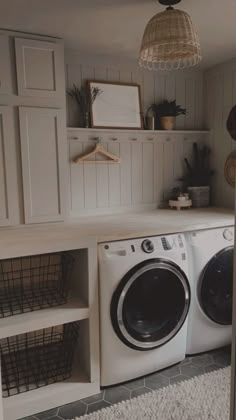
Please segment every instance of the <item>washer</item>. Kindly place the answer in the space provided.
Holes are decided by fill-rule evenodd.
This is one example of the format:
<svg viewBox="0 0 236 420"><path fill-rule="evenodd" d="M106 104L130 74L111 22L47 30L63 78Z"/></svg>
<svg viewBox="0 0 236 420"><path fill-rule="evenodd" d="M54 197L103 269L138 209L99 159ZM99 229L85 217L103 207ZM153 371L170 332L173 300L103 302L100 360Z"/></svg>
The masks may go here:
<svg viewBox="0 0 236 420"><path fill-rule="evenodd" d="M184 236L179 234L143 239L139 239L99 244L100 309L101 355L101 385L106 386L124 382L170 366L184 359L186 350L187 326L186 320L190 304L190 286L188 280L186 249Z"/></svg>
<svg viewBox="0 0 236 420"><path fill-rule="evenodd" d="M231 343L232 303L233 269L234 227L229 227L188 233L185 236L187 242L189 263L189 274L191 281L191 294L192 298L188 321L187 354L194 354L199 353L220 347Z"/></svg>

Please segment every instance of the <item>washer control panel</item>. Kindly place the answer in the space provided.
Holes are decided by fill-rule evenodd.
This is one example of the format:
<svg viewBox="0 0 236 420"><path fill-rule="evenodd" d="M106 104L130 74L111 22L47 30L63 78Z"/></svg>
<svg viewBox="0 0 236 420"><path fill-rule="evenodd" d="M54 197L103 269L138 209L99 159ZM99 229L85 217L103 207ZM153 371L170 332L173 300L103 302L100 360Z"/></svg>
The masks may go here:
<svg viewBox="0 0 236 420"><path fill-rule="evenodd" d="M145 239L142 243L142 250L146 253L150 253L154 252L154 246L153 242L149 239Z"/></svg>
<svg viewBox="0 0 236 420"><path fill-rule="evenodd" d="M172 257L176 258L179 256L182 260L185 253L186 246L185 239L183 234L175 234L171 235L161 235L156 237L152 237L140 238L129 240L115 241L107 243L103 243L99 244L99 259L113 259L127 257L132 257L137 258L138 255L141 258L145 258L144 254L146 254L146 258L153 258L154 256L159 257L163 257L168 254L168 257Z"/></svg>
<svg viewBox="0 0 236 420"><path fill-rule="evenodd" d="M223 236L225 240L229 241L233 241L233 231L230 229L225 229L223 232Z"/></svg>

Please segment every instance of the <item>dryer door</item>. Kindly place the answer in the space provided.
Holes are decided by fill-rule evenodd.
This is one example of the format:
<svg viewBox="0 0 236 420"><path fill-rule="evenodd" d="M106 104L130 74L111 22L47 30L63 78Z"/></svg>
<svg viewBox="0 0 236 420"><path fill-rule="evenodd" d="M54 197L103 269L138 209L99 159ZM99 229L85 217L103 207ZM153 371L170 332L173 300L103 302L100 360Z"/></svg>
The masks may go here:
<svg viewBox="0 0 236 420"><path fill-rule="evenodd" d="M213 321L218 324L225 325L232 325L232 300L233 278L233 247L228 247L215 255L209 262L205 268L199 284L199 298L200 304L205 314Z"/></svg>
<svg viewBox="0 0 236 420"><path fill-rule="evenodd" d="M129 271L121 281L118 287L114 292L111 303L111 318L114 329L121 340L129 347L139 350L149 350L163 345L175 336L182 326L188 313L190 302L190 287L186 276L178 266L167 260L156 259L152 259L139 264Z"/></svg>

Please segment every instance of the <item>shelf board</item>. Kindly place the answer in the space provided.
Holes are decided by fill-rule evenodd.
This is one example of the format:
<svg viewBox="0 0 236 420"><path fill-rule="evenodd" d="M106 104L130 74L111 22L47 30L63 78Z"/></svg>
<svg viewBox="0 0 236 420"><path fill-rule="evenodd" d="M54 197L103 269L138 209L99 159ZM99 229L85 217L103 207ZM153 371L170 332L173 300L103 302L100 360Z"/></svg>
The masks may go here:
<svg viewBox="0 0 236 420"><path fill-rule="evenodd" d="M0 339L40 329L85 319L89 318L89 308L79 299L74 298L69 300L66 304L59 306L35 311L0 319Z"/></svg>
<svg viewBox="0 0 236 420"><path fill-rule="evenodd" d="M208 130L152 130L132 129L114 129L110 128L102 129L91 128L73 127L67 127L67 131L76 132L76 131L85 132L90 132L88 131L95 132L115 132L113 131L124 133L133 133L131 132L146 134L198 134L208 134L211 132Z"/></svg>
<svg viewBox="0 0 236 420"><path fill-rule="evenodd" d="M89 382L88 376L81 370L72 376L69 380L53 384L17 395L6 398L3 398L3 406L4 420L11 420L15 418L22 418L66 404L94 395L100 392L99 381Z"/></svg>

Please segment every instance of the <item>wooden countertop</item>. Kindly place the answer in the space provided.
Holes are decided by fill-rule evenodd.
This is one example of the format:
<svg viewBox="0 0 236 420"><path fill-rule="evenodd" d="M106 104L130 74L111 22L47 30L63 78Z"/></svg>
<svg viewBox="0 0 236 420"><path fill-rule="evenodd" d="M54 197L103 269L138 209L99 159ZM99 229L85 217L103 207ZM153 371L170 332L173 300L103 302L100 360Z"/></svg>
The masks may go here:
<svg viewBox="0 0 236 420"><path fill-rule="evenodd" d="M152 236L220 227L229 226L234 225L234 212L226 209L212 208L205 209L196 209L180 211L170 210L158 210L137 212L121 214L90 216L83 216L75 220L68 222L32 225L7 228L0 228L0 258L5 258L66 250L94 246L98 243L135 238Z"/></svg>

